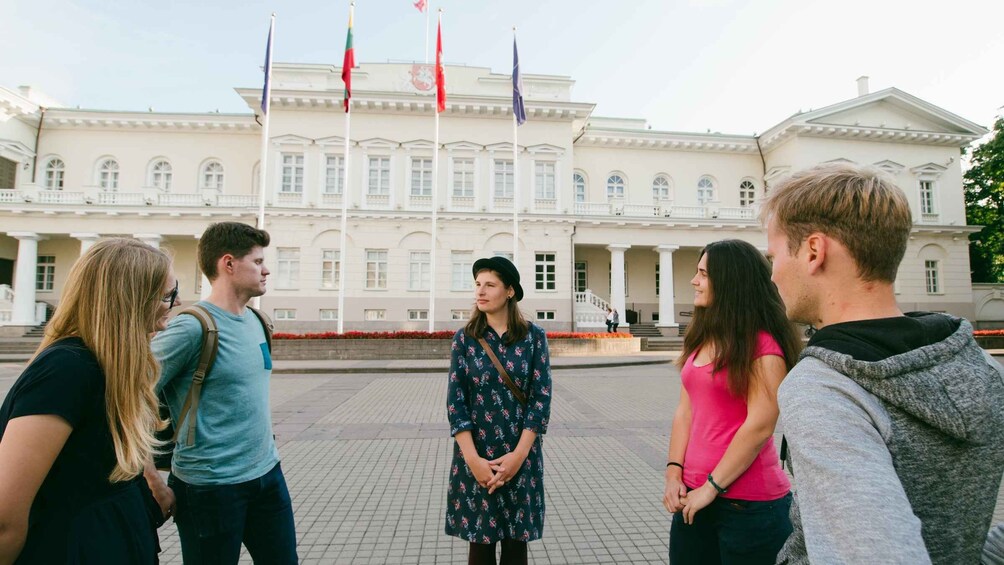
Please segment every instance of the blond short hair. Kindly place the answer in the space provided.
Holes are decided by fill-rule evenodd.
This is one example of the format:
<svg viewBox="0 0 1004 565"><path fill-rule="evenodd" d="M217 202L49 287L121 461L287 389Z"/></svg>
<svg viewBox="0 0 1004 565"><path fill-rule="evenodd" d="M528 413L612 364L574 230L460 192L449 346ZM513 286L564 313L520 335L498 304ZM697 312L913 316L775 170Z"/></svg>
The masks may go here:
<svg viewBox="0 0 1004 565"><path fill-rule="evenodd" d="M877 169L841 163L820 165L797 172L786 178L773 190L761 208L760 217L765 226L770 220L788 239L789 252L793 255L812 232L819 232L837 240L847 248L858 267L860 278L866 281L893 282L906 249L913 223L909 204L904 193L889 176Z"/></svg>

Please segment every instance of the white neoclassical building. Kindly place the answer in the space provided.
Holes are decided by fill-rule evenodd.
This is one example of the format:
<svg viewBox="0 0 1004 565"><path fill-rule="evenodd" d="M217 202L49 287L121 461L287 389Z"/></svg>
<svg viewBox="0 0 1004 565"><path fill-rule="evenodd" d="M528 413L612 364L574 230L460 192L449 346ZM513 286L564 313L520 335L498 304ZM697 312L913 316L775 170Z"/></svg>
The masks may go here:
<svg viewBox="0 0 1004 565"><path fill-rule="evenodd" d="M817 163L842 160L877 165L892 175L910 198L916 224L896 285L902 308L944 311L972 318L987 312L1004 312L1002 296L974 296L969 264L959 150L988 132L985 128L894 88L871 93L863 76L857 97L792 117L755 136L655 131L644 120L595 117L593 103L574 101L569 76L524 75L528 122L520 127L514 168L510 77L477 67L448 67L448 107L441 117L438 176L433 178L435 100L426 64L363 64L354 71L348 183L342 181L346 163L340 68L332 65L281 64L274 67L265 190L270 289L261 304L283 330L333 330L342 315L346 329L424 329L428 326L430 267L435 264L435 327L455 328L472 306L471 265L478 256L513 253L513 205L518 202L517 258L526 291L523 311L549 329L601 329L606 305L619 309L623 327L655 325L673 336L692 308L690 281L700 249L710 241L738 237L765 248L765 235L756 218L758 201L785 173ZM0 89L0 323L17 328L34 325L58 299L71 263L102 236L129 235L172 251L185 302L195 301L207 290L194 258L199 235L211 221L256 222L261 128L253 114L180 114L67 109L29 90ZM259 108L261 92L258 87L236 89L251 110ZM340 248L341 200L348 200L347 246ZM434 190L439 204L433 263L431 215ZM337 295L344 284L344 312L339 312ZM342 260L348 274L338 280Z"/></svg>

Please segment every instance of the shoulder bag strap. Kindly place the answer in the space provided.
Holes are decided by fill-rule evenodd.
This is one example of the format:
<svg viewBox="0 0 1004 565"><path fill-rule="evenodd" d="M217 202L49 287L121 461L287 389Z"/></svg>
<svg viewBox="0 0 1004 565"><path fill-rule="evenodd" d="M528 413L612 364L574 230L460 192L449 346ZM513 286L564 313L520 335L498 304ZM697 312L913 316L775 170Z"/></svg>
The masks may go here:
<svg viewBox="0 0 1004 565"><path fill-rule="evenodd" d="M190 412L192 413L192 420L189 425L185 445L193 445L195 440L198 407L204 380L212 368L218 351L219 341L218 328L212 315L203 307L196 304L178 313L194 316L199 321L202 328L203 341L200 356L187 397L180 413L176 427L174 441L177 441L177 437L183 423Z"/></svg>
<svg viewBox="0 0 1004 565"><path fill-rule="evenodd" d="M270 317L262 311L251 306L247 306L256 316L262 324L265 334L267 346L271 354L272 349L272 335L274 331L274 326Z"/></svg>
<svg viewBox="0 0 1004 565"><path fill-rule="evenodd" d="M505 384L524 408L527 404L526 395L516 385L507 373L490 346L484 338L478 338L478 340L488 355L496 369L497 369Z"/></svg>

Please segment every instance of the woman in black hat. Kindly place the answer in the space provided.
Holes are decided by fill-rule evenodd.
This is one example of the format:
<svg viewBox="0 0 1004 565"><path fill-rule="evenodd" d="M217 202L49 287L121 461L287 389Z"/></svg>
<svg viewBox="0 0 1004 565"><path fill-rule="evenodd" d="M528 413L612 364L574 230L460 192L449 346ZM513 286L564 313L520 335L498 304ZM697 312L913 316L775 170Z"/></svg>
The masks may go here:
<svg viewBox="0 0 1004 565"><path fill-rule="evenodd" d="M476 303L468 323L453 338L447 402L451 433L456 439L449 481L445 533L470 541L469 564L495 564L495 544L502 542L502 564L527 564L527 542L539 539L543 533L544 511L542 434L546 432L550 410L551 376L546 335L543 329L525 320L517 305L523 294L518 271L510 261L502 257L480 258L473 266Z"/></svg>

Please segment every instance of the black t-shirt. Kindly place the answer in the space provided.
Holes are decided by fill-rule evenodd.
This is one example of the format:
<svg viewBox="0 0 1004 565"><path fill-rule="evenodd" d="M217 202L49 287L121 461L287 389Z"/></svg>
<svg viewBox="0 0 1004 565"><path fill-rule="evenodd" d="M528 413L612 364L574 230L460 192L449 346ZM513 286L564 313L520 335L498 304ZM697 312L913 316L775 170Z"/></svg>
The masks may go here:
<svg viewBox="0 0 1004 565"><path fill-rule="evenodd" d="M55 343L40 354L25 370L10 389L0 409L0 441L10 420L29 415L56 415L70 423L72 431L37 493L30 510L28 535L19 562L25 562L26 558L61 554L76 543L72 538L81 531L79 520L103 521L107 509L98 510L101 516L93 513L109 501L130 516L122 516L129 522L136 520L149 529L149 516L132 511L135 500L122 501L123 496L138 497L137 482L141 477L127 482L111 483L108 478L116 463L114 447L105 413L105 376L95 356L79 338L66 338ZM129 539L134 532L109 532L110 538ZM88 535L94 536L95 531L91 528Z"/></svg>
<svg viewBox="0 0 1004 565"><path fill-rule="evenodd" d="M850 356L859 361L875 362L944 340L958 329L960 321L945 315L925 312L911 312L897 317L885 318L839 323L826 326L816 332L810 339L808 346L817 346Z"/></svg>

